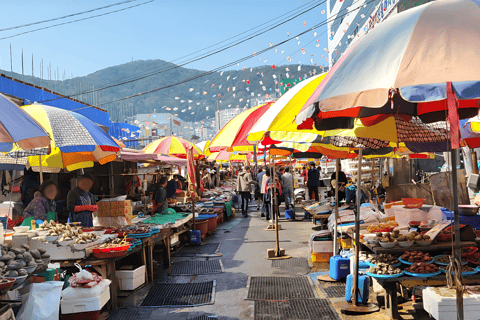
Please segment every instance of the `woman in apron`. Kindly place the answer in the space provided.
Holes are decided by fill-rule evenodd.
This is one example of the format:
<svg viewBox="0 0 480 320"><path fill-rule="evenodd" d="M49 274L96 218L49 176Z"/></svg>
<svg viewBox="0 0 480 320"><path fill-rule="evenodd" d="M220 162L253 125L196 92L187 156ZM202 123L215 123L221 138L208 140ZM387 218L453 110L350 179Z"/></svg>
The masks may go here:
<svg viewBox="0 0 480 320"><path fill-rule="evenodd" d="M69 212L69 217L68 222L80 222L83 227L93 227L93 219L92 212L97 211L95 196L89 192L93 186L94 180L92 175L88 174L84 174L79 178L77 187L69 191L67 198L67 204Z"/></svg>

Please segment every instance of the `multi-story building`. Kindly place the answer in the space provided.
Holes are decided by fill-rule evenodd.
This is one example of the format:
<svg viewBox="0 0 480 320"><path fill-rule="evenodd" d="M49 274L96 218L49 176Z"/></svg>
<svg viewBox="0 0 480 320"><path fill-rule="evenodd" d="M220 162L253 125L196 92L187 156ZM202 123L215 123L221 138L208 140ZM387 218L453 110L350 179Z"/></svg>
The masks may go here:
<svg viewBox="0 0 480 320"><path fill-rule="evenodd" d="M332 21L327 25L328 33L328 47L329 67L333 66L339 59L344 52L363 35L385 19L398 13L419 5L432 1L433 0L375 0L371 1L363 0L327 0L327 15L328 21Z"/></svg>
<svg viewBox="0 0 480 320"><path fill-rule="evenodd" d="M215 127L215 129L222 128L233 118L237 115L246 110L244 109L246 108L229 108L227 109L221 110L216 112ZM216 121L219 121L220 126L218 127L217 123L219 123Z"/></svg>

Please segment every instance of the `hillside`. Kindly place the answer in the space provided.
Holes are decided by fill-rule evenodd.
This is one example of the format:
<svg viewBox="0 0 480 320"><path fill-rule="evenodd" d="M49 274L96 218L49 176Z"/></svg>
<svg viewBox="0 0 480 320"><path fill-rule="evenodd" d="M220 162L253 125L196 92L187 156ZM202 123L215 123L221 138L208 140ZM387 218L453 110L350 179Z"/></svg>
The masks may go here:
<svg viewBox="0 0 480 320"><path fill-rule="evenodd" d="M263 98L266 94L275 95L275 81L273 74L279 79L288 77L295 78L310 76L314 72L319 73L321 68L302 64L300 72L297 65L290 65L273 68L269 66L213 73L188 82L151 93L119 102L108 104L103 103L166 86L202 74L204 71L181 67L170 69L176 65L162 60L141 60L103 69L83 77L77 77L63 81L53 81L43 80L43 86L51 90L68 95L90 89L103 87L119 83L167 69L171 70L153 75L137 81L103 90L97 92L95 97L92 93L75 97L90 104L95 104L94 99L99 107L109 111L113 121L122 121L127 117L139 113L163 112L169 112L177 115L185 121L196 121L214 116L217 100L221 100L220 109L231 107L250 105L247 100L255 98ZM25 81L41 86L42 82L38 77L32 80L32 76L24 76ZM21 79L21 75L14 74L14 78ZM9 76L11 72L1 71ZM171 111L165 111L164 105ZM44 70L45 76L48 71Z"/></svg>

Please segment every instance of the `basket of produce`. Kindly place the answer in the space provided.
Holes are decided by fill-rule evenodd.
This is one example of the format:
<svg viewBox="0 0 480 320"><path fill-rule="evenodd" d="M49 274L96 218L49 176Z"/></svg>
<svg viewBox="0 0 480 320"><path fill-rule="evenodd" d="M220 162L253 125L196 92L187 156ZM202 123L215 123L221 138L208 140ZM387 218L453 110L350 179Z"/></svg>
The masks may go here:
<svg viewBox="0 0 480 320"><path fill-rule="evenodd" d="M446 255L438 255L433 258L436 264L445 266L449 264L450 262L450 257L452 256ZM462 265L466 265L468 262L466 258L462 258L461 260Z"/></svg>
<svg viewBox="0 0 480 320"><path fill-rule="evenodd" d="M478 247L465 247L461 249L461 257L467 257L467 258L473 255L474 254L478 251Z"/></svg>
<svg viewBox="0 0 480 320"><path fill-rule="evenodd" d="M402 198L401 200L406 208L418 208L422 207L422 206L426 200L427 199L415 198Z"/></svg>
<svg viewBox="0 0 480 320"><path fill-rule="evenodd" d="M430 255L429 253L425 253L420 251L407 251L398 259L403 263L408 265L412 265L415 263L423 262L429 264L433 263L433 259Z"/></svg>
<svg viewBox="0 0 480 320"><path fill-rule="evenodd" d="M431 264L423 262L418 262L414 263L409 267L404 270L405 274L416 277L430 277L438 275L441 273L438 266Z"/></svg>
<svg viewBox="0 0 480 320"><path fill-rule="evenodd" d="M403 275L403 271L400 269L388 264L383 263L379 263L378 266L372 267L370 267L367 271L367 275L371 276L375 278L392 278L399 277Z"/></svg>
<svg viewBox="0 0 480 320"><path fill-rule="evenodd" d="M397 267L401 265L402 263L395 257L390 254L382 253L379 254L367 260L366 262L369 266L374 267L375 267L381 264L388 264L394 266L392 267Z"/></svg>
<svg viewBox="0 0 480 320"><path fill-rule="evenodd" d="M478 267L474 269L474 268L464 265L463 267L462 265L462 276L468 276L473 275L479 272L480 271L478 268ZM447 273L446 268L442 267L440 267L440 269L443 273ZM453 270L451 273L454 274Z"/></svg>

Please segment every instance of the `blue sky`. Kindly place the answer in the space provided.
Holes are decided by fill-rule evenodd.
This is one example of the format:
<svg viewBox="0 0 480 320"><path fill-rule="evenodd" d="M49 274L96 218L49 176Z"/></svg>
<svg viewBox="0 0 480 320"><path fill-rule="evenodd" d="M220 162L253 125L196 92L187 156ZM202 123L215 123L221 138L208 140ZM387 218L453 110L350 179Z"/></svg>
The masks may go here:
<svg viewBox="0 0 480 320"><path fill-rule="evenodd" d="M31 75L31 61L33 53L35 75L39 75L40 58L44 59L44 74L47 75L46 66L52 62L52 68L58 67L61 71L66 70L66 75L82 76L104 68L136 60L159 59L170 61L199 50L259 25L271 19L292 11L301 6L314 2L305 0L257 0L230 1L214 0L158 0L124 11L101 17L31 33L8 39L0 40L0 69L10 70L9 44L12 44L14 72L21 72L21 50L24 49L25 73ZM75 13L118 2L121 0L16 0L2 2L2 16L0 20L0 29ZM311 11L267 33L245 43L206 59L186 66L203 70L210 70L268 47L270 43L276 43L308 29L318 23L326 20L326 14L321 13L327 7L323 4ZM310 58L318 65L328 63L320 56L327 53L322 49L328 46L325 25L279 47L277 53L270 51L233 67L233 69L262 65L281 64L288 65L287 56L291 57L293 63L311 64ZM138 0L134 2L59 21L13 30L0 32L0 38L33 29L71 20L91 16L144 2L147 0ZM305 48L305 55L301 50L293 56L293 52ZM320 44L313 40L320 39Z"/></svg>

